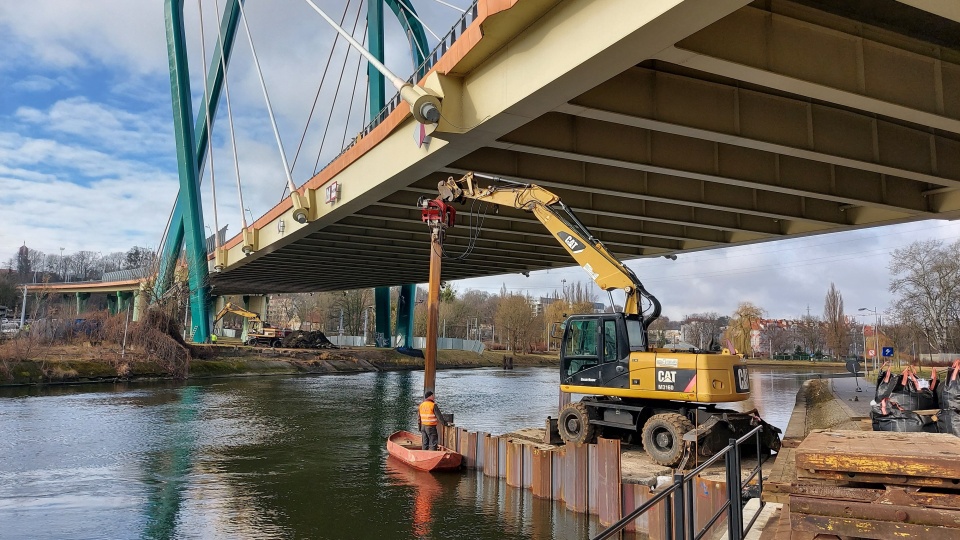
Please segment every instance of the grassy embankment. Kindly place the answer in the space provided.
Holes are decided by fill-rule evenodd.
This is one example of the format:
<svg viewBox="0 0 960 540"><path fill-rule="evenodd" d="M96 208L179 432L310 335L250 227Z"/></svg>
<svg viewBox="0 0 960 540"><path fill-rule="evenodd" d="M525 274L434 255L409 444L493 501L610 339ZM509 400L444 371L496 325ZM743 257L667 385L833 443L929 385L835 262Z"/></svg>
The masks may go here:
<svg viewBox="0 0 960 540"><path fill-rule="evenodd" d="M232 345L201 345L206 359L191 359L189 369L189 379L213 377L236 376L353 373L371 371L415 370L423 368L423 359L403 355L392 349L362 348L350 348L327 350L279 349L260 348ZM121 358L116 346L84 346L70 345L38 348L28 360L16 362L6 361L0 373L0 385L89 383L122 380L145 380L171 378L158 364L144 361L136 351L129 351ZM466 351L442 350L438 352L437 369L485 367L497 367L502 365L503 356L511 354L503 351L485 351L482 355ZM556 355L513 355L515 366L550 366L559 363Z"/></svg>

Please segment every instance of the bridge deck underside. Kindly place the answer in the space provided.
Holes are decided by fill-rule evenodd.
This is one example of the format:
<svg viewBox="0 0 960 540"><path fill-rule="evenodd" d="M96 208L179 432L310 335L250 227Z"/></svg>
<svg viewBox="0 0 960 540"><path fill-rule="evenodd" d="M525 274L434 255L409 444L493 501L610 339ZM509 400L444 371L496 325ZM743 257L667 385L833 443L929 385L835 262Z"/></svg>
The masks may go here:
<svg viewBox="0 0 960 540"><path fill-rule="evenodd" d="M823 2L754 1L650 58L637 58L634 67L575 94L528 123L504 133L358 211L211 280L218 292L334 290L426 281L430 240L415 203L420 195L434 195L438 179L471 171L542 185L556 192L615 254L625 259L693 251L932 218L956 218L960 203L960 24L892 0L872 2L869 13L856 10L857 1L831 3L831 13L811 8ZM449 280L570 266L574 262L533 216L515 209L460 206L457 226L447 232L443 278ZM472 248L469 258L458 260L456 256Z"/></svg>

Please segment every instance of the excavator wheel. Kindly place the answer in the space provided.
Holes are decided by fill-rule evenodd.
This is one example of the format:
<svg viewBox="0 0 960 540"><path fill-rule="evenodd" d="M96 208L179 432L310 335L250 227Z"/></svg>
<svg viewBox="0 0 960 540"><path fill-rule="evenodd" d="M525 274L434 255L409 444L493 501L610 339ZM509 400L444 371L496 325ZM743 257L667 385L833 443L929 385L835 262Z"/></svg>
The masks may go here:
<svg viewBox="0 0 960 540"><path fill-rule="evenodd" d="M276 348L281 347L282 345L282 341L279 339L274 339L271 343L271 347Z"/></svg>
<svg viewBox="0 0 960 540"><path fill-rule="evenodd" d="M248 338L246 344L249 346L254 346L258 344L257 339L255 338Z"/></svg>
<svg viewBox="0 0 960 540"><path fill-rule="evenodd" d="M683 440L683 435L694 428L693 423L686 417L677 413L661 413L653 416L647 420L642 431L642 443L645 450L658 464L671 467L678 465L682 459L686 444Z"/></svg>
<svg viewBox="0 0 960 540"><path fill-rule="evenodd" d="M591 442L595 434L595 426L590 423L590 417L587 406L581 402L569 404L562 409L559 415L558 422L558 429L561 437L566 443L581 444L585 444Z"/></svg>

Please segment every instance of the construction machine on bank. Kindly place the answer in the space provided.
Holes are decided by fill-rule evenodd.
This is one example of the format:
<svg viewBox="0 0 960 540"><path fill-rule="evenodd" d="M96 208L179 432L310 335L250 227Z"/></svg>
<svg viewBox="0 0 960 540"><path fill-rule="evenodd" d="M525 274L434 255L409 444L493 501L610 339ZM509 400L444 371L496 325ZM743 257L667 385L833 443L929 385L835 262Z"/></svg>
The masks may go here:
<svg viewBox="0 0 960 540"><path fill-rule="evenodd" d="M228 302L216 315L213 322L214 326L228 313L237 315L248 320L247 337L245 343L248 345L265 345L273 347L277 347L281 346L283 339L288 332L283 329L276 328L261 319L258 313L247 310L232 303Z"/></svg>
<svg viewBox="0 0 960 540"><path fill-rule="evenodd" d="M763 424L761 441L765 449L776 451L780 448L779 430L763 421L755 410L744 412L720 408L717 404L744 401L750 397L750 378L744 357L729 349L715 351L659 349L648 344L647 330L662 310L659 301L646 290L633 271L617 260L558 197L543 187L500 180L485 188L477 187L473 172L459 179L449 178L438 185L439 197L433 200L421 199L420 206L426 210L455 214L447 204L469 200L530 211L604 291L623 291L626 295L623 312L572 315L562 325L562 343L560 353L560 391L585 395L579 402L567 404L559 413L557 430L566 443L584 444L593 441L598 433L634 440L639 439L647 453L660 465L682 467L688 459L713 455L730 441Z"/></svg>

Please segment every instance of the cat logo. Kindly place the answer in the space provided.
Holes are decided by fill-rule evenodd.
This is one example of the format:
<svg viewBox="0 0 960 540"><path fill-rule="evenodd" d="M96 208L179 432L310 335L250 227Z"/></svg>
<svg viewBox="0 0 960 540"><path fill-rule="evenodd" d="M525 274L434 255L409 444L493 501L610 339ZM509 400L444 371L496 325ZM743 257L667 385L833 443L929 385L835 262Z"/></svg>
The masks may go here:
<svg viewBox="0 0 960 540"><path fill-rule="evenodd" d="M668 370L657 370L657 379L658 383L670 383L672 384L676 382L676 371Z"/></svg>
<svg viewBox="0 0 960 540"><path fill-rule="evenodd" d="M667 391L675 391L677 378L677 370L656 369L656 384L655 386L656 390Z"/></svg>
<svg viewBox="0 0 960 540"><path fill-rule="evenodd" d="M736 391L739 393L749 392L750 387L749 373L747 367L736 366L734 369Z"/></svg>
<svg viewBox="0 0 960 540"><path fill-rule="evenodd" d="M586 247L575 238L569 234L563 231L556 233L560 239L570 251L574 254L582 252Z"/></svg>

